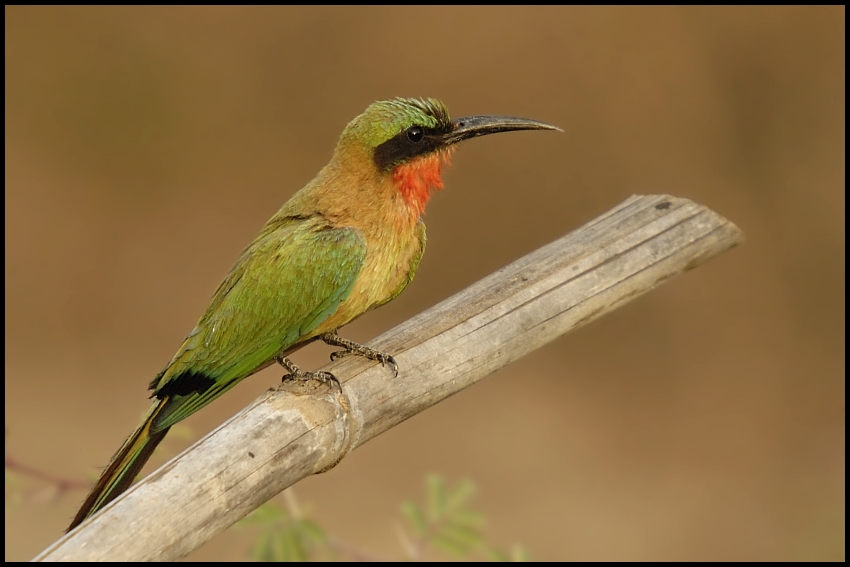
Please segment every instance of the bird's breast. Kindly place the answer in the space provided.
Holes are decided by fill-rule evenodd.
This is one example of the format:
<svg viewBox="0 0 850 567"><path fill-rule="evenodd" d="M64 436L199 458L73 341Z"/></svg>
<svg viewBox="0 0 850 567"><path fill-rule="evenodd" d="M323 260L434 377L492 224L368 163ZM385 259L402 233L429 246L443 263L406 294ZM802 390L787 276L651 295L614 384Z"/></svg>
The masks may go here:
<svg viewBox="0 0 850 567"><path fill-rule="evenodd" d="M325 323L312 334L316 335L338 328L376 306L386 302L397 294L411 280L424 248L424 225L419 219L407 226L392 225L364 230L367 243L367 254L352 291Z"/></svg>

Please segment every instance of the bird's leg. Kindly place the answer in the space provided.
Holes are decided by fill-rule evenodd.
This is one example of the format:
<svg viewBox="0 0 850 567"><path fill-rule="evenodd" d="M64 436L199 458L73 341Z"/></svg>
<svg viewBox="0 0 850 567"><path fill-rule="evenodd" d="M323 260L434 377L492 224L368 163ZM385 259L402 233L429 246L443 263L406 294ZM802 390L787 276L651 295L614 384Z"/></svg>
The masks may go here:
<svg viewBox="0 0 850 567"><path fill-rule="evenodd" d="M394 378L398 376L398 365L392 356L378 351L339 336L335 330L321 335L321 339L330 346L338 346L344 348L344 351L335 351L329 356L332 362L344 356L352 354L362 356L368 359L380 362L383 366L389 366L394 376Z"/></svg>
<svg viewBox="0 0 850 567"><path fill-rule="evenodd" d="M293 380L306 380L315 379L323 383L331 385L336 384L341 390L341 386L338 380L332 373L324 371L303 371L289 359L282 355L275 357L276 362L285 368L289 373L282 377L282 381Z"/></svg>

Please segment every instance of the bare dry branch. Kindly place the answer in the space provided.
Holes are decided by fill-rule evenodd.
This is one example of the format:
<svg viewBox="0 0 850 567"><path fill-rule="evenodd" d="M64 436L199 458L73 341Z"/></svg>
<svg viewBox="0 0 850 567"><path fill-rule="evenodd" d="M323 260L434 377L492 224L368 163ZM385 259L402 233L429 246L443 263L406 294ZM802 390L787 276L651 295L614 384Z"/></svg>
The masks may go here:
<svg viewBox="0 0 850 567"><path fill-rule="evenodd" d="M295 383L267 391L261 398L129 490L108 507L42 552L35 560L116 561L173 560L184 556L301 478L331 468L350 451L383 432L580 325L586 324L663 282L740 243L743 235L735 225L701 205L671 196L644 196L631 198L585 226L524 257L377 338L370 346L394 354L401 371L396 380L386 368L352 356L326 366L343 382L343 394L319 383Z"/></svg>

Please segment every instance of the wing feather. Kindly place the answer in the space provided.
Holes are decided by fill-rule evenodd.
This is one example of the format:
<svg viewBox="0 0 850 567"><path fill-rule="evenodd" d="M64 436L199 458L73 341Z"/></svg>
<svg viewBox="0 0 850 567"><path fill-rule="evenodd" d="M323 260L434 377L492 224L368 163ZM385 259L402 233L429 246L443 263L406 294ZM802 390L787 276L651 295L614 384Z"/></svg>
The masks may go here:
<svg viewBox="0 0 850 567"><path fill-rule="evenodd" d="M164 372L152 386L157 397L171 397L167 406L158 416L151 430L159 431L185 418L225 392L239 381L261 368L279 354L306 339L313 330L332 314L351 292L366 257L366 242L361 230L350 227L334 228L323 223L320 218L296 219L264 232L245 252L215 293L209 307ZM187 384L196 390L187 392Z"/></svg>

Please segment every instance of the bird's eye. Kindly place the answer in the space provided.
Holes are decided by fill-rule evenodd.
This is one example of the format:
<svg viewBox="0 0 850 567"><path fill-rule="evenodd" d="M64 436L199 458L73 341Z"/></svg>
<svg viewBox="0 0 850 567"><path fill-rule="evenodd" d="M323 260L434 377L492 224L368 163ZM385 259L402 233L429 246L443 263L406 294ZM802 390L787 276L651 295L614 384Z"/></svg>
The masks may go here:
<svg viewBox="0 0 850 567"><path fill-rule="evenodd" d="M417 126L413 126L407 130L407 137L411 142L418 143L423 139L424 133L421 127Z"/></svg>

